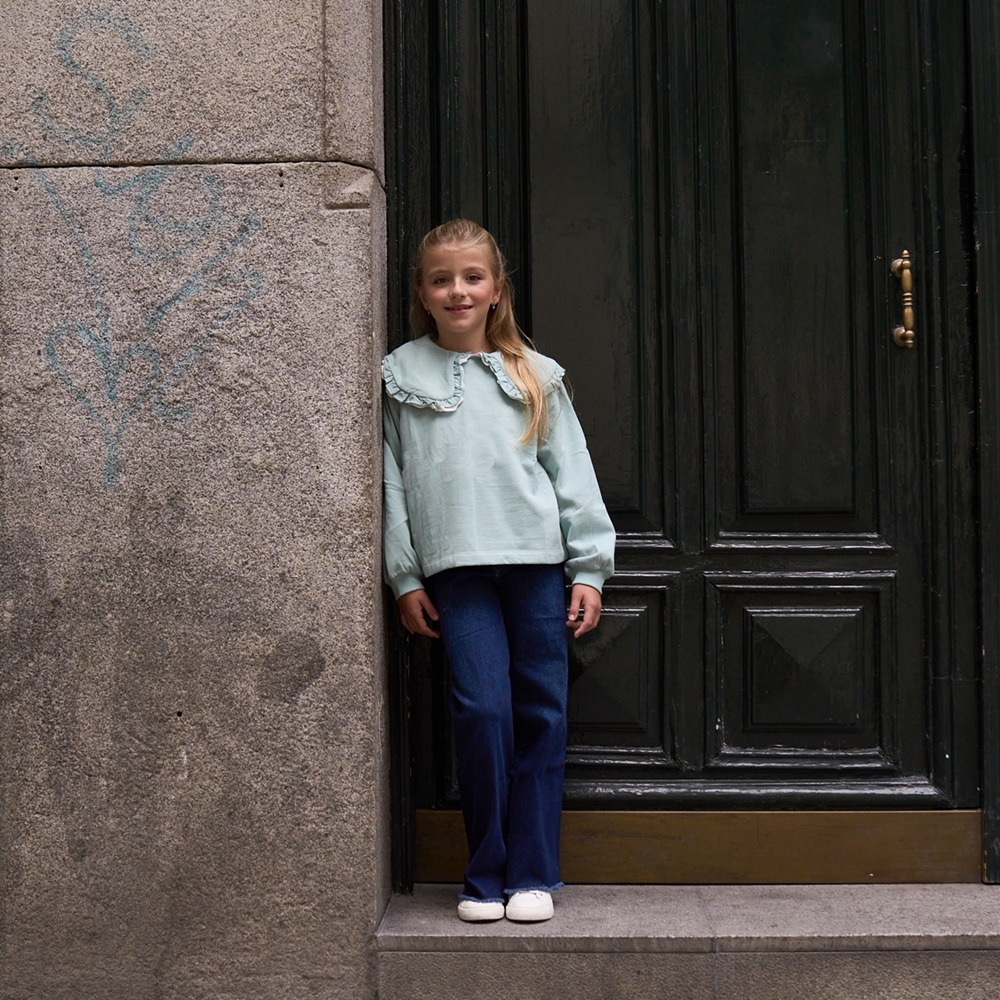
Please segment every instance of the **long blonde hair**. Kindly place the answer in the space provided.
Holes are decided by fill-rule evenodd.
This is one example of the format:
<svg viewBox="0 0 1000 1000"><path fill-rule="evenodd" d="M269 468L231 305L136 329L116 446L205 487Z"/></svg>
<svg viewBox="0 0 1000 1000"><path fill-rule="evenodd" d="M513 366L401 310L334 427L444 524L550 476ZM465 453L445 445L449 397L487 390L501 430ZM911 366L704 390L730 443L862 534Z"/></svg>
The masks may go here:
<svg viewBox="0 0 1000 1000"><path fill-rule="evenodd" d="M548 409L544 389L535 366L530 359L534 347L516 324L513 307L513 293L508 279L506 262L491 234L477 223L464 219L454 219L429 231L421 242L416 255L411 302L411 322L417 334L438 338L435 319L423 307L418 292L423 280L426 257L433 250L444 247L480 247L484 249L493 279L500 290L500 299L488 315L485 334L492 348L500 352L505 369L525 400L528 418L526 428L520 442L526 443L537 437L540 442L545 440L548 423Z"/></svg>

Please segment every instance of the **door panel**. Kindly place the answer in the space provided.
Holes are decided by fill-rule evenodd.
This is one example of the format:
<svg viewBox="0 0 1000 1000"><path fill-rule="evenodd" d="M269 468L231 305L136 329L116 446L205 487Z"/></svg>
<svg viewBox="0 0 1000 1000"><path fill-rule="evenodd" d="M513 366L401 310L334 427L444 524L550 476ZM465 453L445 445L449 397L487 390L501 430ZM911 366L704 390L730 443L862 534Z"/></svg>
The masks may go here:
<svg viewBox="0 0 1000 1000"><path fill-rule="evenodd" d="M899 765L895 734L896 707L892 639L893 573L857 574L833 580L814 574L740 578L711 577L707 581L710 629L719 639L709 653L708 674L713 682L717 722L706 738L711 750L706 764L712 768L739 768L743 773L773 768L837 769L843 777L846 768L893 773Z"/></svg>
<svg viewBox="0 0 1000 1000"><path fill-rule="evenodd" d="M872 263L886 255L880 171L870 169L869 149L877 161L890 158L884 143L886 109L876 98L878 80L868 80L872 60L856 0L743 0L730 6L712 5L711 64L729 69L710 76L707 113L714 140L702 161L711 178L712 208L709 254L719 305L710 335L716 338L715 383L718 452L709 471L717 483L715 522L718 541L743 533L796 536L836 533L878 534L876 462L890 458L878 453L875 431L880 385L872 376L883 338L873 297L885 289L872 281ZM916 192L901 191L908 205Z"/></svg>
<svg viewBox="0 0 1000 1000"><path fill-rule="evenodd" d="M657 309L660 260L656 241L658 193L654 140L656 135L649 5L629 1L584 0L569 19L559 4L530 3L526 9L530 212L530 300L525 316L544 342L545 350L569 366L576 404L593 453L599 455L602 491L620 530L671 537L673 483L662 478L672 456L664 451L661 362L662 324Z"/></svg>
<svg viewBox="0 0 1000 1000"><path fill-rule="evenodd" d="M722 530L739 530L763 515L761 528L800 531L818 515L840 515L858 519L858 496L870 501L871 415L857 403L866 399L867 351L858 358L854 331L866 331L871 282L852 288L854 250L869 259L864 190L865 110L861 100L850 100L847 83L857 89L865 74L853 5L835 0L742 0L731 13L730 74L720 74L713 98L723 104L733 94L728 110L732 151L719 172L733 171L731 217L735 255L732 325L723 325L721 349L734 355L736 384L724 386L722 405L736 422L724 462L736 473L739 495L723 497Z"/></svg>
<svg viewBox="0 0 1000 1000"><path fill-rule="evenodd" d="M608 589L600 629L576 641L570 676L570 715L572 720L569 743L573 746L577 762L589 770L602 764L636 761L672 764L672 727L666 695L672 682L663 666L672 660L666 649L671 588L662 586L625 588L616 586Z"/></svg>

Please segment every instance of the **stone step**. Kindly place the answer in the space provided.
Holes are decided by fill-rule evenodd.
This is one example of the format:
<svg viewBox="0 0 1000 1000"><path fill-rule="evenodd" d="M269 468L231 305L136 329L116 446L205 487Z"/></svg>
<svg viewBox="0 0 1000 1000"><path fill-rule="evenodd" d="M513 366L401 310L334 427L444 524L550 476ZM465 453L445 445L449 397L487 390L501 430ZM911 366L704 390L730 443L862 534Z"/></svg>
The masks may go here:
<svg viewBox="0 0 1000 1000"><path fill-rule="evenodd" d="M543 924L463 924L455 916L458 887L423 884L410 896L393 896L377 933L379 999L387 1000L667 1000L1000 1000L1000 887L977 884L913 885L682 886L568 886L555 895L556 917Z"/></svg>

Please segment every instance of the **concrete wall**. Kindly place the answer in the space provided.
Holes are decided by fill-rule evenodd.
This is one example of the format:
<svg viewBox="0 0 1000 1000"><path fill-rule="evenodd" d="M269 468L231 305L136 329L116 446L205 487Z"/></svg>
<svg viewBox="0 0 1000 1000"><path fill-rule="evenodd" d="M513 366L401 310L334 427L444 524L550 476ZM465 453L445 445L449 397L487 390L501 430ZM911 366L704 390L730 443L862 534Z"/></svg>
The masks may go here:
<svg viewBox="0 0 1000 1000"><path fill-rule="evenodd" d="M371 935L388 895L388 830L378 523L380 484L376 363L383 350L384 244L381 133L381 13L377 0L123 0L118 3L0 3L0 335L0 996L10 1000L363 997L374 995Z"/></svg>

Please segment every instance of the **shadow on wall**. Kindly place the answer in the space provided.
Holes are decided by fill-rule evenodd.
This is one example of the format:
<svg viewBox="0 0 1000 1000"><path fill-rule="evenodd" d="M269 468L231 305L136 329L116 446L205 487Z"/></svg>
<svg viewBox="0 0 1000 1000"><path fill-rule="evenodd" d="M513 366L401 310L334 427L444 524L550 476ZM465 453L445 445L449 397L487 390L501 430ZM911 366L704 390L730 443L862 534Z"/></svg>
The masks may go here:
<svg viewBox="0 0 1000 1000"><path fill-rule="evenodd" d="M141 340L129 344L113 327L108 291L81 216L52 176L23 145L10 141L0 144L3 155L28 170L62 220L68 241L81 264L94 311L87 317L70 317L47 333L44 350L47 363L71 398L81 405L97 428L105 448L104 483L109 490L118 483L121 440L132 418L147 404L162 423L186 420L190 405L175 398L179 382L211 344L216 333L243 313L264 287L262 271L227 267L235 253L262 229L258 217L224 210L222 185L208 171L186 168L182 179L176 161L183 161L195 142L190 134L176 141L160 155L163 163L140 169L94 169L94 185L101 198L126 201L127 217L123 234L130 253L149 269L171 268L172 290L155 304L142 306ZM103 105L106 127L82 132L59 119L51 112L49 94L39 93L33 103L34 122L45 134L65 142L77 156L107 162L151 96L147 90L136 89L122 102L117 101L99 74L74 57L74 48L83 35L104 32L118 38L135 58L146 63L153 53L133 21L109 11L87 13L62 28L54 52L67 73L81 81ZM167 352L161 341L184 303L197 299L196 324L187 323L178 348ZM179 202L189 208L195 199L197 210L188 216L168 210ZM186 189L179 198L169 197L169 185L180 183ZM198 198L189 196L193 178Z"/></svg>

